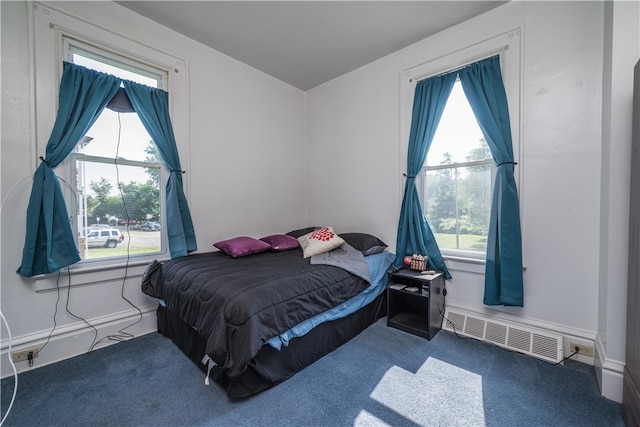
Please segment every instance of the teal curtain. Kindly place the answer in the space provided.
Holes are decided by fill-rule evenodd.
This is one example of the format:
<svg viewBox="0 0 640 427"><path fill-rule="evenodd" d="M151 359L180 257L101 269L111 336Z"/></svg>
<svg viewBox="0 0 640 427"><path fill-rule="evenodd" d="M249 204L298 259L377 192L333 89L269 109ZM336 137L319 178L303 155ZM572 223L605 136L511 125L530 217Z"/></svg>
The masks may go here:
<svg viewBox="0 0 640 427"><path fill-rule="evenodd" d="M469 65L458 72L463 88L485 137L497 166L493 195L487 246L485 277L484 304L489 305L523 306L522 244L518 195L514 175L514 160L507 100L500 68L499 57L494 57Z"/></svg>
<svg viewBox="0 0 640 427"><path fill-rule="evenodd" d="M415 178L421 171L429 149L453 86L457 77L455 73L451 73L420 81L416 86L412 113L412 117L407 160L407 170L404 194L399 221L396 246L396 256L395 265L399 266L403 265L403 257L414 254L427 255L430 266L438 271L442 271L447 279L452 279L450 275L430 227L424 215L416 187Z"/></svg>
<svg viewBox="0 0 640 427"><path fill-rule="evenodd" d="M34 175L34 180L27 211L26 232L22 263L17 272L26 277L53 272L70 265L80 260L59 180L53 171L74 149L76 145L94 123L110 100L114 97L123 82L117 77L65 62L59 91L59 108L54 126L46 148L46 154ZM154 140L170 173L166 191L167 223L170 251L173 258L185 255L197 249L192 220L183 190L182 172L168 109L168 94L161 90L126 81L125 89L143 124Z"/></svg>
<svg viewBox="0 0 640 427"><path fill-rule="evenodd" d="M53 170L73 151L76 145L96 120L108 102L115 94L120 84L120 80L113 76L64 62L60 88L58 110L54 126L46 147L45 156L34 174L32 189L26 215L26 233L21 267L16 271L21 275L27 277L56 271L80 260L72 228L59 181Z"/></svg>
<svg viewBox="0 0 640 427"><path fill-rule="evenodd" d="M184 256L197 249L196 239L191 216L183 189L182 172L176 144L168 109L168 93L159 89L146 86L125 80L124 85L128 96L139 117L158 148L165 164L170 173L166 188L166 209L169 246L172 258Z"/></svg>

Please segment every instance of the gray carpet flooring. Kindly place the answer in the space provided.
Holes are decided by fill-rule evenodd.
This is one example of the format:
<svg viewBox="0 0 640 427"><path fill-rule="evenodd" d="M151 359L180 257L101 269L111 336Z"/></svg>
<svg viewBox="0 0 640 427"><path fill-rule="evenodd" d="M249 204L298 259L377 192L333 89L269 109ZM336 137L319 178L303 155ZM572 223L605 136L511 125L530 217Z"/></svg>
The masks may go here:
<svg viewBox="0 0 640 427"><path fill-rule="evenodd" d="M430 341L387 327L385 317L346 344L278 386L245 400L231 401L215 383L204 385L204 373L181 353L170 340L156 332L54 364L19 374L18 391L13 407L4 424L8 426L421 426L624 426L620 404L601 397L592 366L570 361L563 366L555 365L471 339L462 339L447 331L441 331ZM14 381L12 377L1 380L1 408L4 416L12 394Z"/></svg>

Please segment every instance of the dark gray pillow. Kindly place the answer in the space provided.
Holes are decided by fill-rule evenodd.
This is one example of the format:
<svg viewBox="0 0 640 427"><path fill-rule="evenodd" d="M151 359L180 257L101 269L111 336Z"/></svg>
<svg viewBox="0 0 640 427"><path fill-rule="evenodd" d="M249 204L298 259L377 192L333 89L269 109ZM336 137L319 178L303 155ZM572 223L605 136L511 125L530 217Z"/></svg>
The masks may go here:
<svg viewBox="0 0 640 427"><path fill-rule="evenodd" d="M361 252L366 256L383 252L388 246L383 241L372 235L364 233L343 233L338 235L348 244Z"/></svg>

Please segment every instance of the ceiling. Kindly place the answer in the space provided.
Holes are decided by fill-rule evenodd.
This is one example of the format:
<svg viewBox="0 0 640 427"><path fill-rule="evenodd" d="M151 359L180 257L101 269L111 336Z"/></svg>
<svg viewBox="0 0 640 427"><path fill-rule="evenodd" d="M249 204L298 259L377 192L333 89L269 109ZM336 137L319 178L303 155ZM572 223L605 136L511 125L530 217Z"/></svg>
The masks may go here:
<svg viewBox="0 0 640 427"><path fill-rule="evenodd" d="M447 28L497 7L507 1L448 1L116 1L123 6L199 42L305 91L389 54Z"/></svg>

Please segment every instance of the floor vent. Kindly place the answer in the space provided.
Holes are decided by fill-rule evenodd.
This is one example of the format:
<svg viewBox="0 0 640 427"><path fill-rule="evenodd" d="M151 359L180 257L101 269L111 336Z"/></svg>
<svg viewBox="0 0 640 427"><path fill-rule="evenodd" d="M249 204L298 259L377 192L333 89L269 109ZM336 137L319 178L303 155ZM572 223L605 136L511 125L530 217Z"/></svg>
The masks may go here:
<svg viewBox="0 0 640 427"><path fill-rule="evenodd" d="M445 319L443 323L443 329L462 335L476 338L482 341L490 342L507 349L519 352L550 362L556 363L562 360L563 356L562 336L509 322L491 318L454 308L447 308L445 312Z"/></svg>

